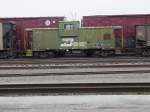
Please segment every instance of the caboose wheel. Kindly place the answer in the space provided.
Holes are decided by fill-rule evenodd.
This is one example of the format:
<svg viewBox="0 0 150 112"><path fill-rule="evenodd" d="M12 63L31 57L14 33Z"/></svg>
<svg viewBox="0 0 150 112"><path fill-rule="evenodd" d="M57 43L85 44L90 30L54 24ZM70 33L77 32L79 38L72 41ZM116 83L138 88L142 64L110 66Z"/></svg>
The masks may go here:
<svg viewBox="0 0 150 112"><path fill-rule="evenodd" d="M39 53L39 57L42 58L48 58L49 57L48 53L44 52L40 52L42 53Z"/></svg>
<svg viewBox="0 0 150 112"><path fill-rule="evenodd" d="M102 58L103 57L107 57L108 56L108 52L104 51L102 52L101 53Z"/></svg>
<svg viewBox="0 0 150 112"><path fill-rule="evenodd" d="M56 56L55 52L49 52L47 53L49 58L52 58Z"/></svg>
<svg viewBox="0 0 150 112"><path fill-rule="evenodd" d="M142 52L142 56L148 56L148 52L144 51Z"/></svg>

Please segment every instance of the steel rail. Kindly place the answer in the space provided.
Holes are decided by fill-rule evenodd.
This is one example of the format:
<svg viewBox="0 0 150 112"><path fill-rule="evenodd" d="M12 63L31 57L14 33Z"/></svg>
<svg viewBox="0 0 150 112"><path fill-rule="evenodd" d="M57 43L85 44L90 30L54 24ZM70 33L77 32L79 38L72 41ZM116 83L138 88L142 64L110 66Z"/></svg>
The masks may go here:
<svg viewBox="0 0 150 112"><path fill-rule="evenodd" d="M16 69L57 69L55 68L62 69L66 69L69 68L67 69L72 68L112 68L121 67L119 68L132 67L130 68L135 67L150 67L150 64L131 64L133 65L129 64L124 65L126 64L122 65L124 64L121 65L121 64L116 65L118 64L114 65L116 64L112 65L114 64L110 65L112 64L108 65L97 65L99 64L95 65L95 64L90 65L86 64L88 65L69 65L71 66L67 65L69 66L61 65L63 66L57 65L53 66L49 65L51 66L44 65L40 66L41 65L37 66L39 65L36 66L32 65L34 66L30 65L32 66L25 65L15 66L7 66L9 67L5 66L0 66L0 70Z"/></svg>
<svg viewBox="0 0 150 112"><path fill-rule="evenodd" d="M35 92L41 92L39 93L46 92L64 92L96 92L150 92L150 83L69 83L67 84L28 84L8 85L0 85L0 92L13 93L17 93L22 92L26 93Z"/></svg>
<svg viewBox="0 0 150 112"><path fill-rule="evenodd" d="M150 62L150 58L85 58L87 59L81 58L73 58L69 59L62 58L58 59L29 59L31 60L27 59L17 60L18 59L12 60L0 60L0 64L7 64L5 63L10 64L39 64L54 63L92 63L96 62L94 63L98 62L96 63L105 62L111 62L109 63L116 62L120 62L118 63L125 62L138 62L136 61L141 62Z"/></svg>
<svg viewBox="0 0 150 112"><path fill-rule="evenodd" d="M92 72L71 72L57 73L35 73L29 74L31 73L25 74L18 74L20 73L16 74L0 74L0 77L9 77L7 78L12 77L30 77L35 76L33 77L40 76L44 76L42 77L46 76L50 76L55 75L55 76L59 75L57 76L66 75L94 75L107 74L105 75L110 74L125 74L136 73L140 74L139 73L143 74L141 73L150 73L150 70L134 70L130 71L106 71Z"/></svg>

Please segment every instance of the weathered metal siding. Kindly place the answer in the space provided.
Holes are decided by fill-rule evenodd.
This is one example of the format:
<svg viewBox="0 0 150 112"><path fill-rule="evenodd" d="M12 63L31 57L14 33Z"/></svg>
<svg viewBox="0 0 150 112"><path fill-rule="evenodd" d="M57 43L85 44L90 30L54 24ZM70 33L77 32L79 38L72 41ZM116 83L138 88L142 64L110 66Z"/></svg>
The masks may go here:
<svg viewBox="0 0 150 112"><path fill-rule="evenodd" d="M149 25L146 25L142 26L136 26L136 37L137 45L136 43L137 47L139 47L150 46L150 26Z"/></svg>
<svg viewBox="0 0 150 112"><path fill-rule="evenodd" d="M58 29L37 29L33 30L33 39L32 43L33 47L32 46L33 51L43 51L48 50L59 49L60 45L60 39L58 33Z"/></svg>
<svg viewBox="0 0 150 112"><path fill-rule="evenodd" d="M136 34L135 30L135 26L138 25L143 25L150 24L150 15L118 15L114 16L85 16L83 17L82 26L86 27L90 27L105 26L123 26L123 30L124 42L124 47L130 48L135 47ZM120 35L122 34L117 34ZM118 37L120 37L119 35Z"/></svg>
<svg viewBox="0 0 150 112"><path fill-rule="evenodd" d="M33 29L32 34L33 34L33 38L32 42L33 48L32 46L33 51L40 51L49 50L64 49L102 49L114 49L115 47L115 43L114 32L113 28L109 27L111 28L79 28L79 35L76 37L71 36L67 37L63 36L61 37L59 34L59 29Z"/></svg>
<svg viewBox="0 0 150 112"><path fill-rule="evenodd" d="M0 23L0 50L3 50L3 30L2 23Z"/></svg>
<svg viewBox="0 0 150 112"><path fill-rule="evenodd" d="M115 48L115 40L113 30L112 28L81 28L80 31L79 38L79 42L83 42L87 43L85 45L87 46L78 46L82 48L83 47L87 48L88 49L93 49L100 48L107 49L111 49Z"/></svg>
<svg viewBox="0 0 150 112"><path fill-rule="evenodd" d="M147 45L150 46L150 26L148 26L147 29Z"/></svg>
<svg viewBox="0 0 150 112"><path fill-rule="evenodd" d="M16 24L16 28L17 42L17 49L20 50L26 50L27 48L27 43L29 43L28 41L32 40L28 37L26 37L26 29L33 28L55 28L59 26L58 22L64 20L64 17L38 17L36 18L0 18L0 21L5 22L12 22Z"/></svg>

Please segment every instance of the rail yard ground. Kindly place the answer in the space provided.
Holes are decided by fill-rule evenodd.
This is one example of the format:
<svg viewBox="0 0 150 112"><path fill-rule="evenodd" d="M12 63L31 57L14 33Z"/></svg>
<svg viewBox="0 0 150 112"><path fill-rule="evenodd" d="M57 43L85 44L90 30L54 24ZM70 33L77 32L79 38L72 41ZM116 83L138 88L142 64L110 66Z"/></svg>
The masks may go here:
<svg viewBox="0 0 150 112"><path fill-rule="evenodd" d="M115 111L124 112L138 112L142 111L144 112L148 112L150 108L150 95L149 97L150 89L150 57L125 57L119 56L117 57L110 57L104 58L92 57L88 58L82 57L68 57L62 58L40 59L18 59L0 60L0 112L15 112L19 111L24 112L41 112L39 111L48 112L67 112L65 111L74 112L97 112L101 111L106 112L117 112Z"/></svg>
<svg viewBox="0 0 150 112"><path fill-rule="evenodd" d="M149 93L150 83L150 75L149 77L150 69L150 57L123 57L111 57L103 58L93 57L89 58L81 57L66 57L62 58L42 59L18 59L0 60L0 88L1 94L7 92L10 94L15 92L22 93L26 92L37 93L35 92L42 93L49 93L56 91L59 93L68 92L72 94L75 93L101 93L106 92L111 94L111 92L126 93L135 93L139 94L144 93Z"/></svg>
<svg viewBox="0 0 150 112"><path fill-rule="evenodd" d="M71 96L33 96L5 97L0 97L0 111L3 112L149 112L150 106L150 96L148 95L102 95L79 95L75 96L69 95Z"/></svg>

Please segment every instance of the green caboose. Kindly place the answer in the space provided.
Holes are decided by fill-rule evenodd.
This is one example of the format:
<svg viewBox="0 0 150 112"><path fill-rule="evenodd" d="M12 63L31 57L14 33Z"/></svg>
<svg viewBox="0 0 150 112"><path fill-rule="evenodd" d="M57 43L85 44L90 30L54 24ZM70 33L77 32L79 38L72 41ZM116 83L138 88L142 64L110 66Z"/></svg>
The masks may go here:
<svg viewBox="0 0 150 112"><path fill-rule="evenodd" d="M66 53L82 53L86 55L92 55L96 54L104 56L109 55L111 55L115 53L115 40L114 29L116 29L116 27L80 27L80 23L77 21L63 21L59 23L59 28L51 29L53 28L48 29L44 28L38 29L33 29L32 46L31 50L32 49L34 56L45 57L47 57L59 55L63 55Z"/></svg>

